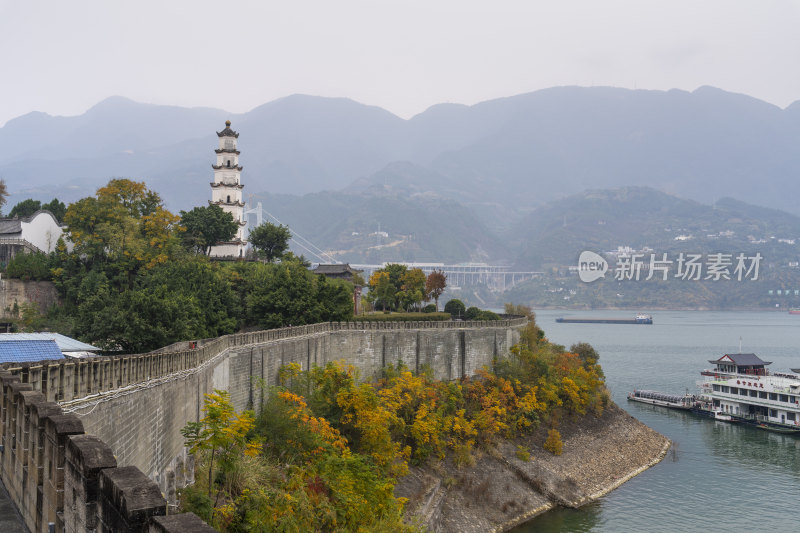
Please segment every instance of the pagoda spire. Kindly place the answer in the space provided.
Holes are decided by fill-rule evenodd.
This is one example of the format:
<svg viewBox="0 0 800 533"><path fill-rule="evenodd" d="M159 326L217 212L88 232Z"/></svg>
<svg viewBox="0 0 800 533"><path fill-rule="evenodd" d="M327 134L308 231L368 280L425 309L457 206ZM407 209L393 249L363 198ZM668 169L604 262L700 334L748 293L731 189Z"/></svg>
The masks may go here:
<svg viewBox="0 0 800 533"><path fill-rule="evenodd" d="M243 167L239 163L238 137L239 133L231 129L231 121L227 120L222 131L216 132L219 139L219 144L216 150L216 163L211 165L214 172L214 180L210 183L212 191L210 205L218 205L226 212L231 213L238 224L237 232L231 241L220 242L211 248L210 255L216 257L243 257L246 244L244 233L244 203L242 195L241 172Z"/></svg>

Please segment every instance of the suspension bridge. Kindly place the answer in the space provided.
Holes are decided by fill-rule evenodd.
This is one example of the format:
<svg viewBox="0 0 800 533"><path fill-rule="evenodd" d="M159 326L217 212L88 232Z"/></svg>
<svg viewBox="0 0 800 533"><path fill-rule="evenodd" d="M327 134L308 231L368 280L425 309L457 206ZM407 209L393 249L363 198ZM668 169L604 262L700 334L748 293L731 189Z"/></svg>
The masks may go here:
<svg viewBox="0 0 800 533"><path fill-rule="evenodd" d="M383 268L388 264L403 264L410 269L419 268L427 275L434 271L442 271L447 277L449 286L454 288L467 285L472 286L485 286L494 291L504 291L511 288L517 284L540 276L544 272L512 270L511 266L491 265L480 263L468 263L454 264L409 262L400 260L378 264L359 264L349 263L352 268L364 271L364 276L366 280L375 271ZM298 249L302 250L314 263L325 264L343 264L338 259L292 229L291 243ZM250 202L244 212L248 231L250 224L250 214L256 217L256 225L260 225L266 220L279 224L283 224L279 219L264 209L262 203L258 201L254 208Z"/></svg>

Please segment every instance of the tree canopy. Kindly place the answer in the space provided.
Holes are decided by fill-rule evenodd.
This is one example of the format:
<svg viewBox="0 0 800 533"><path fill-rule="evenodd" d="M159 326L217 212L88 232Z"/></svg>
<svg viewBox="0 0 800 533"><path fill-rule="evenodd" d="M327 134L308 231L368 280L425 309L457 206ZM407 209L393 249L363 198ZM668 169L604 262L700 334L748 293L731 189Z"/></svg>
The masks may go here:
<svg viewBox="0 0 800 533"><path fill-rule="evenodd" d="M66 237L76 245L69 251L64 240L60 240L52 254L19 254L7 271L23 279L52 279L61 296L61 305L50 311L44 325L67 335L74 336L110 351L144 352L183 340L215 337L231 333L245 327L275 327L352 318L352 283L313 275L303 259L284 252L278 265L255 262L216 262L204 255L188 252L181 242L196 252L223 237L202 235L201 231L218 219L227 221L229 231L235 231L236 226L230 214L215 205L182 213L184 225L162 205L160 197L141 183L114 179L91 196L71 204L66 211ZM195 230L193 239L185 236Z"/></svg>
<svg viewBox="0 0 800 533"><path fill-rule="evenodd" d="M457 299L451 299L445 304L444 311L450 314L454 318L461 318L465 316L466 310L466 306L461 300Z"/></svg>
<svg viewBox="0 0 800 533"><path fill-rule="evenodd" d="M30 216L41 208L41 202L38 200L34 200L29 198L14 205L8 215L9 218L17 217L24 218Z"/></svg>
<svg viewBox="0 0 800 533"><path fill-rule="evenodd" d="M5 205L7 201L8 193L6 183L4 179L0 179L0 210Z"/></svg>
<svg viewBox="0 0 800 533"><path fill-rule="evenodd" d="M401 308L407 310L418 306L425 298L426 277L423 271L417 268L409 270L406 265L398 264L388 264L383 268L376 270L370 278L368 283L370 291L366 297L375 305L380 304L383 310Z"/></svg>
<svg viewBox="0 0 800 533"><path fill-rule="evenodd" d="M182 235L182 241L185 247L196 252L206 255L210 253L211 247L220 242L233 240L238 228L238 224L231 213L224 211L219 205L212 205L205 207L196 207L189 211L181 211L181 224L186 230Z"/></svg>
<svg viewBox="0 0 800 533"><path fill-rule="evenodd" d="M250 231L248 240L255 250L257 255L271 262L281 258L288 248L288 243L291 238L291 233L288 227L265 222Z"/></svg>
<svg viewBox="0 0 800 533"><path fill-rule="evenodd" d="M174 233L179 219L164 208L161 199L157 193L148 189L143 182L136 182L125 179L113 179L105 186L98 189L95 197L88 197L71 204L67 209L64 220L67 225L67 238L75 244L75 253L86 257L88 261L113 261L126 271L131 272L142 266L150 267L168 260L172 247L176 242Z"/></svg>
<svg viewBox="0 0 800 533"><path fill-rule="evenodd" d="M447 277L441 270L433 270L427 277L425 283L425 300L428 301L433 298L435 302L435 311L438 311L438 300L445 290L447 285L446 283Z"/></svg>
<svg viewBox="0 0 800 533"><path fill-rule="evenodd" d="M8 217L17 217L24 218L32 215L39 210L46 210L53 214L56 219L60 224L63 220L66 212L66 208L65 204L56 198L43 205L39 200L30 199L30 198L17 203L9 212Z"/></svg>

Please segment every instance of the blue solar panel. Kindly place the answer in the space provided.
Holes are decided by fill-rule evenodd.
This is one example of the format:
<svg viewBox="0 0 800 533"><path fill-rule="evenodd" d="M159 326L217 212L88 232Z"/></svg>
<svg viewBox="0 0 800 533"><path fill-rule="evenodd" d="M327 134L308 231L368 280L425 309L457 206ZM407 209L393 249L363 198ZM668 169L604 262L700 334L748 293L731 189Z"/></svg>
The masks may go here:
<svg viewBox="0 0 800 533"><path fill-rule="evenodd" d="M54 340L7 340L0 343L0 363L11 362L34 362L44 360L65 359L58 346Z"/></svg>

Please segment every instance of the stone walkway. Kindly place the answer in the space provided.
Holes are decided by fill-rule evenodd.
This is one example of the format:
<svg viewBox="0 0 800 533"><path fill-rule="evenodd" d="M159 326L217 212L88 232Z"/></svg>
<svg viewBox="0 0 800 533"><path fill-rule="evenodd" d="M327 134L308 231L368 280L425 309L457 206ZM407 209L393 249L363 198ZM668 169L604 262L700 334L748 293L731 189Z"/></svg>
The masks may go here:
<svg viewBox="0 0 800 533"><path fill-rule="evenodd" d="M11 501L7 493L6 488L0 479L0 532L5 533L29 533L23 522L16 508Z"/></svg>

